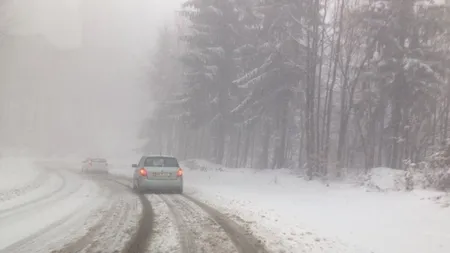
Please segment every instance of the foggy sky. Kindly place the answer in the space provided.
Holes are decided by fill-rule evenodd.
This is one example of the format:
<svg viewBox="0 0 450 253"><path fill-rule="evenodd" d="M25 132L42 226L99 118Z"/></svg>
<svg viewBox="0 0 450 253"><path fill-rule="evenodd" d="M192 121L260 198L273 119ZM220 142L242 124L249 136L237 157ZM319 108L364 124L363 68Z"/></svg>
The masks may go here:
<svg viewBox="0 0 450 253"><path fill-rule="evenodd" d="M139 145L136 138L141 122L151 106L144 88L146 80L150 51L155 42L158 29L169 22L173 22L173 12L180 4L181 0L23 0L10 2L7 9L13 18L9 20L6 32L9 36L0 43L0 119L2 123L0 130L3 149L9 145L60 153L79 153L105 156L126 153Z"/></svg>

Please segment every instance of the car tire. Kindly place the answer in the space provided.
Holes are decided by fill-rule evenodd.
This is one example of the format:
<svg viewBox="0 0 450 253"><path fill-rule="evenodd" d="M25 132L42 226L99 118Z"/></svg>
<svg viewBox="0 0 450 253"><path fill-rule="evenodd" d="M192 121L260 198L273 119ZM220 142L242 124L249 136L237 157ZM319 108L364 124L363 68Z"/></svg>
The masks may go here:
<svg viewBox="0 0 450 253"><path fill-rule="evenodd" d="M133 192L138 193L139 195L140 191L139 186L137 185L135 180L133 180L132 184L132 188Z"/></svg>

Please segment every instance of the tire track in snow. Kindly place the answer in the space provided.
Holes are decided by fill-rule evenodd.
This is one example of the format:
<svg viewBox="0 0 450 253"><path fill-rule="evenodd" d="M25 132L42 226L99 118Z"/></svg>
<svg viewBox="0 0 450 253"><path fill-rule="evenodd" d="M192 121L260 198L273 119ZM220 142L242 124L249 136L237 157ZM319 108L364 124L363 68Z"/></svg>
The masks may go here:
<svg viewBox="0 0 450 253"><path fill-rule="evenodd" d="M39 238L41 234L44 234L63 225L68 222L71 218L75 216L76 214L81 212L83 208L78 208L68 215L52 223L43 229L42 229L38 232L33 234L30 236L26 237L2 250L0 250L0 253L17 253L28 252L27 248L30 244L34 244L40 242Z"/></svg>
<svg viewBox="0 0 450 253"><path fill-rule="evenodd" d="M225 232L231 240L239 253L268 253L263 244L257 239L236 223L218 211L204 203L188 195L181 195L178 200L187 208L191 203L199 207L211 217Z"/></svg>
<svg viewBox="0 0 450 253"><path fill-rule="evenodd" d="M146 195L151 203L154 210L155 215L154 222L154 229L150 243L150 247L148 252L157 253L168 253L181 252L180 235L176 223L170 210L168 206L160 196L155 194Z"/></svg>
<svg viewBox="0 0 450 253"><path fill-rule="evenodd" d="M123 205L122 211L120 215L118 215L117 223L113 226L113 230L116 229L115 231L120 231L120 233L116 233L113 237L113 239L112 244L109 245L111 250L110 251L124 248L126 244L125 242L122 246L121 243L125 241L122 239L129 235L126 235L126 226L131 214L131 204L127 200Z"/></svg>
<svg viewBox="0 0 450 253"><path fill-rule="evenodd" d="M173 194L149 195L148 197L155 209L156 213L155 232L149 252L164 253L172 252L191 253L208 253L212 252L223 253L268 253L264 246L260 241L250 234L243 228L229 219L224 215L211 207L189 196ZM162 243L167 236L178 237L179 247L170 246L168 247ZM178 233L173 234L173 226L176 226ZM170 211L171 221L167 217L167 211ZM160 206L162 201L166 206L166 208Z"/></svg>
<svg viewBox="0 0 450 253"><path fill-rule="evenodd" d="M112 203L108 205L106 210L102 210L103 213L101 217L93 227L89 228L87 233L76 241L68 243L61 249L52 251L52 253L60 253L75 252L79 252L83 250L90 245L93 241L95 236L101 228L103 228L114 215L115 212L117 212L118 207L117 203Z"/></svg>
<svg viewBox="0 0 450 253"><path fill-rule="evenodd" d="M48 176L49 172L46 170L41 169L39 173L34 179L24 186L0 192L0 203L6 201L10 200L16 197L20 196L38 188L48 181L49 177Z"/></svg>
<svg viewBox="0 0 450 253"><path fill-rule="evenodd" d="M81 187L81 185L76 186L79 187L73 191L68 191L57 198L53 199L56 195L64 190L67 186L67 182L66 177L62 176L60 172L53 172L61 181L59 187L52 191L37 198L13 206L2 210L0 210L0 220L19 213L25 212L30 209L35 207L40 204L42 205L50 203L47 202L55 202L66 197Z"/></svg>
<svg viewBox="0 0 450 253"><path fill-rule="evenodd" d="M184 212L180 210L176 203L172 202L172 196L160 195L158 196L165 202L173 216L176 225L179 232L179 240L181 248L181 253L195 253L199 252L196 247L194 239L194 235L191 230L193 224L190 224L189 220Z"/></svg>
<svg viewBox="0 0 450 253"><path fill-rule="evenodd" d="M52 253L85 252L83 253L111 252L119 252L124 249L128 242L132 239L132 234L138 230L138 221L142 214L139 201L136 195L132 193L128 187L107 178L97 177L91 179L110 190L109 203L106 207L101 208L100 217L88 230L83 236L65 245L58 250L52 251Z"/></svg>
<svg viewBox="0 0 450 253"><path fill-rule="evenodd" d="M80 204L74 203L74 210L64 217L60 217L55 221L36 232L1 250L0 253L18 253L29 252L46 253L50 252L67 253L79 252L90 253L106 252L115 253L123 252L130 253L142 253L146 252L148 240L152 230L151 221L152 215L147 215L152 211L149 201L145 212L141 207L141 203L144 196L139 196L133 193L128 186L100 177L96 178L82 177L81 184L83 188L74 198L82 198L90 196L89 200ZM91 185L101 190L95 193L103 192L103 194L92 195ZM80 232L84 228L88 231L83 236ZM65 204L57 202L58 207ZM78 238L73 238L74 234L78 234ZM68 173L73 176L77 174ZM65 202L70 202L70 198Z"/></svg>
<svg viewBox="0 0 450 253"><path fill-rule="evenodd" d="M140 193L139 198L142 205L142 213L141 217L139 221L137 232L133 236L126 246L122 251L122 253L143 253L147 252L148 244L149 244L149 240L153 231L154 213L151 205L149 200L147 199L145 195L141 194Z"/></svg>
<svg viewBox="0 0 450 253"><path fill-rule="evenodd" d="M147 252L149 241L151 237L153 230L154 216L154 212L152 206L150 202L144 194L139 194L139 200L142 206L142 210L140 219L138 223L136 232L132 235L131 239L127 242L125 247L119 252L126 253L143 253ZM115 184L120 185L130 191L130 193L137 194L133 192L133 191L129 183L129 179L119 176L114 176L110 174L104 178L107 181L111 182Z"/></svg>
<svg viewBox="0 0 450 253"><path fill-rule="evenodd" d="M161 199L163 199L171 212L177 226L179 233L179 239L182 253L207 253L211 252L224 253L233 253L240 252L229 235L225 231L223 227L218 223L206 212L196 204L186 199L181 195L160 195ZM248 253L252 253L252 251L248 251Z"/></svg>
<svg viewBox="0 0 450 253"><path fill-rule="evenodd" d="M83 252L87 253L108 252L119 252L123 249L127 242L131 237L131 233L129 233L129 228L127 222L131 213L131 205L127 201L123 199L118 199L117 204L118 208L111 215L109 220L99 229L98 233L93 236L92 242ZM69 250L64 252L70 252Z"/></svg>
<svg viewBox="0 0 450 253"><path fill-rule="evenodd" d="M45 239L48 239L48 234L55 231L59 234L63 231L67 232L67 228L63 229L67 224L73 224L79 222L79 217L86 217L91 211L91 206L95 206L98 201L96 198L91 198L90 200L82 204L77 206L70 212L66 215L46 225L42 228L28 236L21 239L1 250L0 249L0 253L13 253L34 252L38 252L40 247L46 248L45 244L50 243ZM61 205L65 203L54 202ZM80 192L80 195L83 195L82 192Z"/></svg>

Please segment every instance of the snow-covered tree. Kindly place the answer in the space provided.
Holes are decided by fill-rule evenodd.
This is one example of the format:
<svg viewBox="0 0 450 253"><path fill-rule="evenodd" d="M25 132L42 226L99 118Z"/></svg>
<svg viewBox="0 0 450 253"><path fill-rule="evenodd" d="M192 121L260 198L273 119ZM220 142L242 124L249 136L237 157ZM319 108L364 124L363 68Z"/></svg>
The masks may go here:
<svg viewBox="0 0 450 253"><path fill-rule="evenodd" d="M151 116L145 122L141 131L141 138L145 140L145 145L142 147L145 152L156 153L176 153L176 146L178 143L176 139L177 128L179 124L178 120L181 116L178 98L180 94L182 78L182 67L178 57L182 51L182 46L179 44L177 32L165 26L159 33L156 49L151 60L148 87L147 91L150 95L149 104L153 105Z"/></svg>
<svg viewBox="0 0 450 253"><path fill-rule="evenodd" d="M192 128L208 127L210 131L212 140L212 156L216 162L222 163L225 152L225 146L231 121L230 113L236 94L236 86L233 81L237 71L234 52L238 45L237 37L242 36L240 27L242 18L236 7L236 1L230 0L217 1L197 0L190 0L185 3L182 13L189 21L189 32L183 36L187 48L181 59L184 65L184 87L183 106L187 111L186 118Z"/></svg>
<svg viewBox="0 0 450 253"><path fill-rule="evenodd" d="M294 101L300 97L295 92L305 80L306 67L304 61L306 56L305 27L304 23L305 18L303 1L275 1L267 0L259 3L256 7L257 14L260 18L259 31L253 58L258 65L239 77L235 82L240 86L249 89L248 96L244 98L238 106L233 109L233 113L240 113L248 116L244 117L253 120L257 119L263 128L261 136L262 140L258 166L263 167L268 167L269 147L273 131L275 131L275 144L272 167L284 167L286 163L286 143L288 136L289 115L293 115Z"/></svg>
<svg viewBox="0 0 450 253"><path fill-rule="evenodd" d="M375 152L367 150L376 144L374 129L384 136L381 145L386 153L379 155L385 157L389 161L386 165L395 168L401 168L403 159L416 159L423 156L417 144L425 140L420 140L421 130L432 134L431 124L427 126L423 123L433 122L437 106L437 102L441 96L441 88L444 84L446 70L443 65L449 55L439 53L435 40L443 36L449 36L444 28L446 23L432 17L437 7L424 4L429 1L375 1L369 5L362 7L362 20L361 25L365 27L367 39L374 46L369 47L365 53L371 59L366 70L366 77L360 87L362 96L356 103L355 113L358 117L358 125L362 124L360 133L365 140L365 156L373 156ZM367 158L373 162L373 157ZM425 135L421 138L430 138ZM371 161L369 166L374 165Z"/></svg>
<svg viewBox="0 0 450 253"><path fill-rule="evenodd" d="M172 140L182 158L206 158L231 166L248 166L262 168L292 167L304 169L309 178L316 176L345 176L342 169L347 167L368 169L379 166L388 166L400 169L409 164L423 161L437 150L437 144L448 138L450 103L449 66L449 30L450 12L446 6L434 4L430 1L352 0L222 0L187 0L183 7L186 29L179 35L185 49L179 56L181 64L179 86L170 92L170 81L162 80L163 74L157 74L160 79L157 85L176 97L171 103L160 104L158 111L165 115L179 115L173 118Z"/></svg>

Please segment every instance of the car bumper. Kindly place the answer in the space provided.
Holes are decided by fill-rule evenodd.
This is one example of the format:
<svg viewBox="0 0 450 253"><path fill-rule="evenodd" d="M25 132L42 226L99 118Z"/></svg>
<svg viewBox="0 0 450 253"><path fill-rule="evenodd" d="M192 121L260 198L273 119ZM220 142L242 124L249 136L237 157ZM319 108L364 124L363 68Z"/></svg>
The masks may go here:
<svg viewBox="0 0 450 253"><path fill-rule="evenodd" d="M155 190L177 190L183 187L183 180L184 179L181 178L174 180L158 180L140 179L138 183L138 188L141 190L150 190L148 191Z"/></svg>

